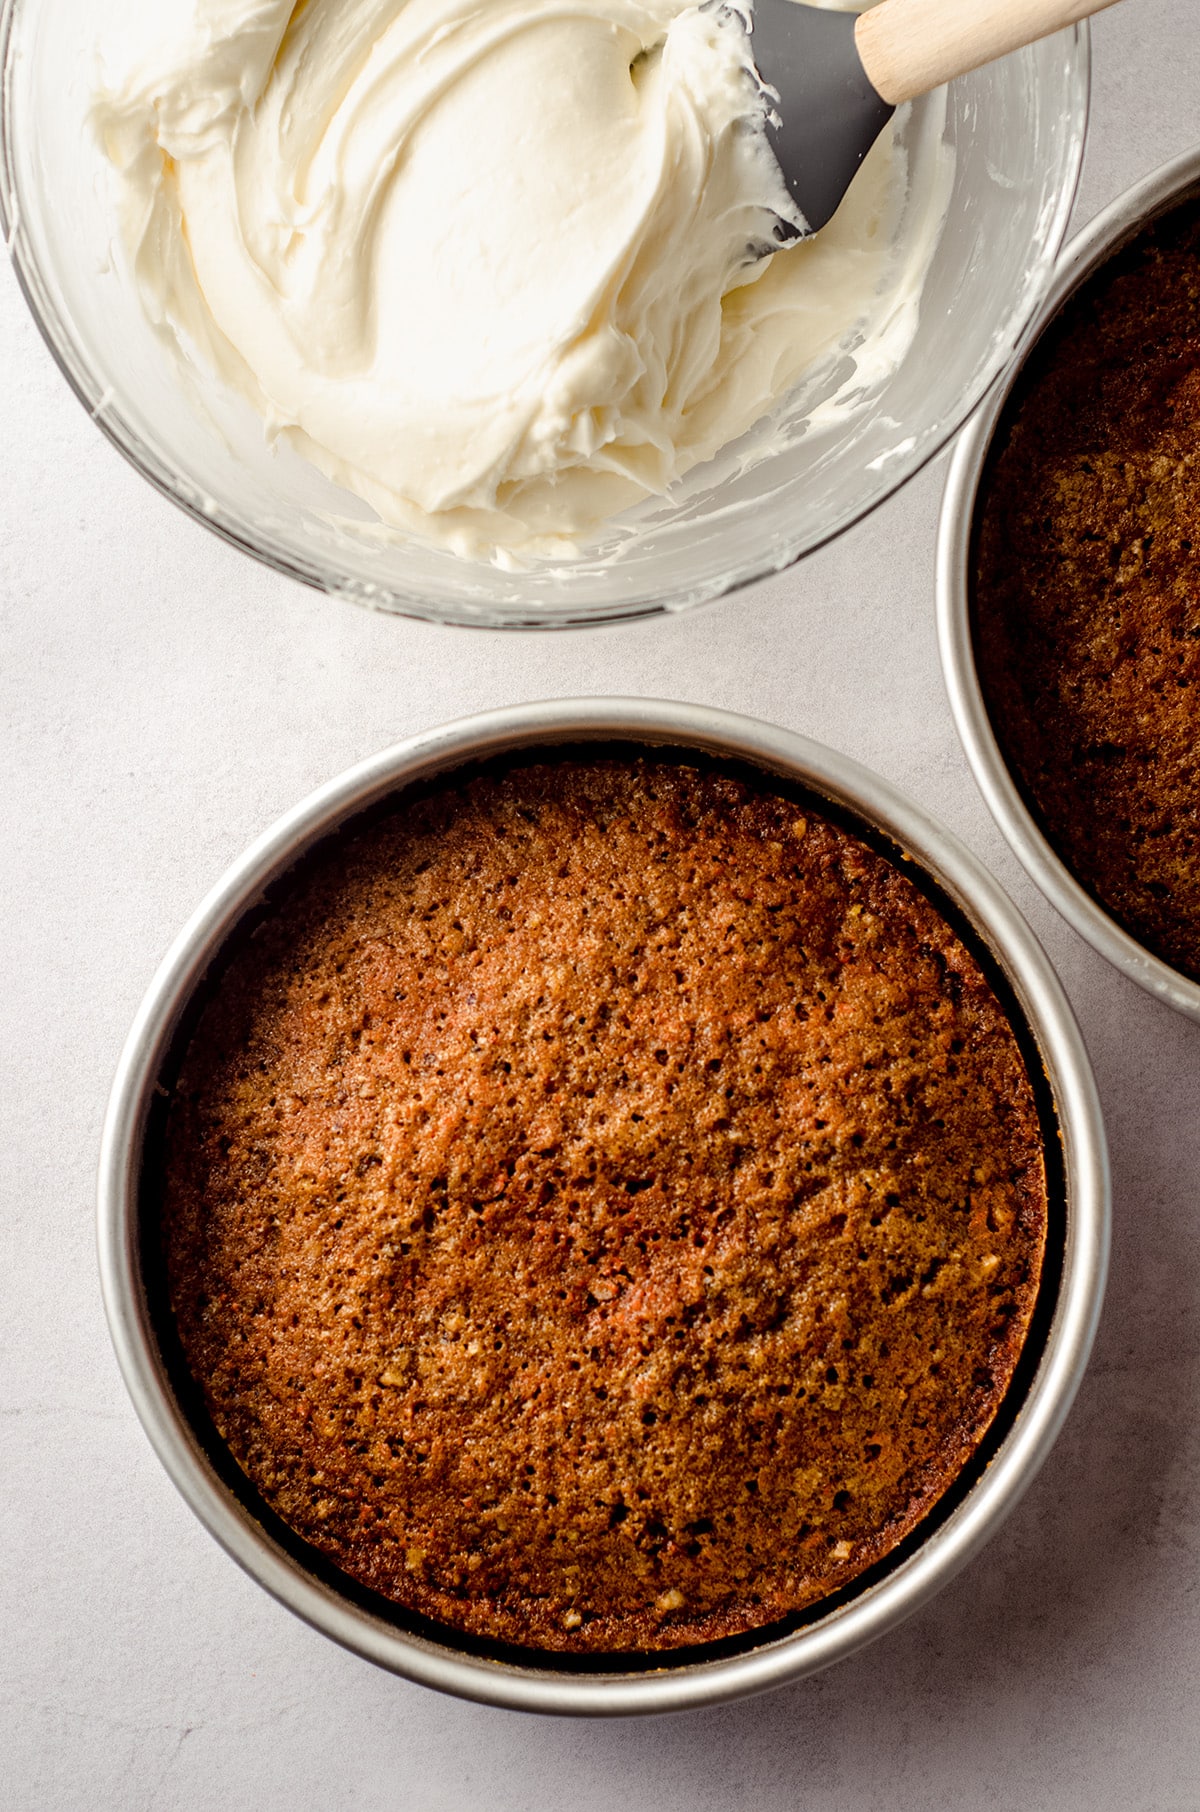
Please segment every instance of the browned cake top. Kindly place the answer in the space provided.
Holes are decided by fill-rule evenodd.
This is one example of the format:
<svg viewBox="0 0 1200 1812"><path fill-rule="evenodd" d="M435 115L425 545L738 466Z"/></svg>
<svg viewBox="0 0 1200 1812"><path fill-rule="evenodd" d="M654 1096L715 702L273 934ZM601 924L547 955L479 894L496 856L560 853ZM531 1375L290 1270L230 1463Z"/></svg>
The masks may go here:
<svg viewBox="0 0 1200 1812"><path fill-rule="evenodd" d="M1078 879L1129 932L1184 974L1200 981L1200 212L1191 204L1146 232L1086 284L1037 347L997 439L999 454L987 480L975 572L976 645L981 678L998 741L1045 831Z"/></svg>
<svg viewBox="0 0 1200 1812"><path fill-rule="evenodd" d="M1010 1024L973 958L906 875L812 810L719 772L596 757L491 771L408 804L309 868L224 974L191 1045L169 1114L165 1221L172 1300L187 1359L235 1458L284 1520L363 1583L456 1628L547 1649L655 1649L737 1633L787 1615L848 1581L895 1545L954 1479L991 1421L1011 1375L1036 1297L1047 1200L1035 1103Z"/></svg>

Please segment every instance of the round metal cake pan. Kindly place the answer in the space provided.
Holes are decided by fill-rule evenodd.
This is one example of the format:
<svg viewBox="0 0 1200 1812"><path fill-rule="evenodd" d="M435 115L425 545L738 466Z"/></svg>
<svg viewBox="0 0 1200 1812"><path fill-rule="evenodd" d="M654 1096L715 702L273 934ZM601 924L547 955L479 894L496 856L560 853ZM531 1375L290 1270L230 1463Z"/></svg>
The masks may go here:
<svg viewBox="0 0 1200 1812"><path fill-rule="evenodd" d="M957 729L976 780L998 826L1028 873L1067 922L1104 957L1147 991L1193 1018L1200 1019L1200 983L1185 976L1148 950L1114 920L1072 874L1039 827L1007 765L991 723L976 668L972 626L971 569L977 506L994 438L1019 375L1050 322L1079 288L1107 261L1155 219L1182 202L1200 197L1200 151L1199 147L1166 164L1111 203L1066 247L1039 319L1022 352L964 430L952 460L940 517L937 569L938 634L945 681Z"/></svg>
<svg viewBox="0 0 1200 1812"><path fill-rule="evenodd" d="M339 1643L387 1669L444 1691L505 1707L577 1715L628 1714L691 1708L765 1691L822 1669L880 1636L922 1605L975 1554L1018 1500L1052 1446L1083 1374L1101 1305L1109 1238L1109 1177L1101 1111L1087 1053L1060 983L1025 921L978 861L934 820L871 771L813 741L761 722L697 706L632 699L600 699L525 705L466 719L420 734L360 764L311 795L256 841L205 899L169 950L137 1014L118 1066L103 1136L99 1181L99 1258L103 1294L116 1353L135 1408L162 1463L193 1510L230 1555L278 1600ZM598 1663L481 1654L447 1630L413 1630L321 1567L307 1564L243 1503L181 1400L159 1337L143 1253L155 1231L147 1170L148 1131L166 1067L194 997L240 922L305 852L382 799L469 762L528 749L597 743L691 751L752 766L808 793L888 849L959 921L1008 998L1043 1105L1048 1165L1059 1177L1052 1195L1053 1277L1044 1278L1036 1321L1019 1374L977 1464L891 1559L812 1612L802 1626L747 1639L739 1652L663 1653L636 1669L618 1657Z"/></svg>

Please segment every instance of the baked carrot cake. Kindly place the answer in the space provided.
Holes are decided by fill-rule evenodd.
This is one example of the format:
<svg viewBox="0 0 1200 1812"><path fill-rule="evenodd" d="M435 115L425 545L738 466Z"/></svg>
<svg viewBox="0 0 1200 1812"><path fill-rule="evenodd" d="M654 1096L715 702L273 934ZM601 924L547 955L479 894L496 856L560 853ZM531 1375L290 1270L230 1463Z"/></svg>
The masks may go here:
<svg viewBox="0 0 1200 1812"><path fill-rule="evenodd" d="M1192 980L1200 981L1200 209L1194 201L1162 218L1101 268L1067 305L1034 351L1001 425L982 495L974 574L975 654L991 721L1009 767L1048 838L1080 883L1144 946Z"/></svg>
<svg viewBox="0 0 1200 1812"><path fill-rule="evenodd" d="M219 975L183 1059L167 1118L164 1229L169 1294L184 1354L221 1437L257 1491L291 1528L357 1581L452 1629L544 1651L653 1651L743 1634L809 1607L888 1554L943 1495L980 1444L1011 1380L1035 1304L1046 1236L1047 1196L1039 1115L1016 1035L979 964L912 876L800 799L716 766L568 753L478 769L399 803L304 864Z"/></svg>

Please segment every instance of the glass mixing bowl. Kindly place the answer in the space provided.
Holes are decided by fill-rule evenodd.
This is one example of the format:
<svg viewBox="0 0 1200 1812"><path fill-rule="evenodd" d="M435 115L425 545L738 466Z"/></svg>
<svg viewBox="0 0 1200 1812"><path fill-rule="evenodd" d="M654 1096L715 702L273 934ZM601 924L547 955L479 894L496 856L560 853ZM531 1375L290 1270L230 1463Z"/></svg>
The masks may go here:
<svg viewBox="0 0 1200 1812"><path fill-rule="evenodd" d="M582 559L510 573L411 541L384 540L371 512L288 449L270 450L257 417L213 384L189 398L171 354L146 319L113 240L114 180L85 123L98 75L98 42L138 10L139 0L0 0L0 219L24 293L61 369L98 425L153 485L214 531L263 562L335 596L438 621L500 626L562 626L677 609L713 598L790 564L845 529L890 495L946 443L1009 360L1046 293L1074 197L1086 125L1089 62L1087 28L1078 26L967 77L913 108L898 132L911 177L899 235L923 232L922 201L945 139L955 160L948 212L928 266L914 338L899 368L848 416L797 437L745 470L745 457L773 426L803 418L822 398L809 385L736 446L633 514L639 533L609 535Z"/></svg>

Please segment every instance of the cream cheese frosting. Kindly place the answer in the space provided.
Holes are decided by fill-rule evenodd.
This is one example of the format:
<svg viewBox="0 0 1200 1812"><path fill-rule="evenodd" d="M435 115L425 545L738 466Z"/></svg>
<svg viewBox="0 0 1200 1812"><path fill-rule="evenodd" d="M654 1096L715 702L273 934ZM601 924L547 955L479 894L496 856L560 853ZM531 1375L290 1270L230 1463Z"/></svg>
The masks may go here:
<svg viewBox="0 0 1200 1812"><path fill-rule="evenodd" d="M886 140L877 147L836 219L818 238L760 257L781 219L799 224L763 130L767 107L741 16L668 0L197 0L172 27L160 22L96 109L103 145L121 173L128 236L144 307L184 359L201 362L252 403L272 435L288 437L322 472L366 501L392 530L505 564L575 553L614 515L670 486L743 433L858 325L887 275L894 182Z"/></svg>

